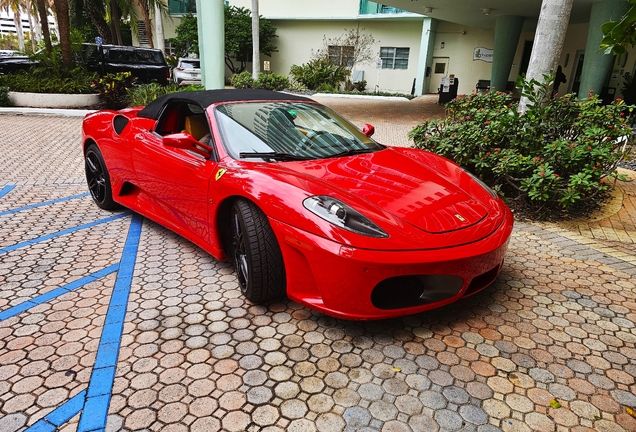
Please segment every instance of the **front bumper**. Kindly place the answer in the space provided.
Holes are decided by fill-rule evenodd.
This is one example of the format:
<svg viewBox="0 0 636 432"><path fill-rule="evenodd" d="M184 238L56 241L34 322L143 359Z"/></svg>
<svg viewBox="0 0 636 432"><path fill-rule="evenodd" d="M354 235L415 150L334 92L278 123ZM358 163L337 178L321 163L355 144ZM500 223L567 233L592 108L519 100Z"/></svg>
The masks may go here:
<svg viewBox="0 0 636 432"><path fill-rule="evenodd" d="M392 318L420 312L440 307L477 292L489 285L500 271L503 262L513 225L513 215L507 210L502 224L495 231L482 240L463 246L432 250L397 251L368 250L352 248L306 232L276 220L270 220L280 244L285 264L287 280L287 294L290 299L334 317L353 320ZM446 281L460 278L458 284L453 287L449 286L447 295L439 294L445 287L430 288L438 292L428 296L425 291L412 306L400 307L409 302L385 303L378 301L378 290L391 290L388 295L401 296L413 295L413 286L402 282L418 280L437 280ZM379 297L387 296L386 291ZM424 291L429 290L424 283Z"/></svg>

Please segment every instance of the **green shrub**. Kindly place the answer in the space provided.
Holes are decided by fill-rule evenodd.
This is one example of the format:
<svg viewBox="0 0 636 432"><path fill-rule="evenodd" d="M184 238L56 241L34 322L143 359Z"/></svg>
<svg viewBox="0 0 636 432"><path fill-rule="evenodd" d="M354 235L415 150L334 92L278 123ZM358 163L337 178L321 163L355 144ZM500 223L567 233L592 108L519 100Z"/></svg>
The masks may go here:
<svg viewBox="0 0 636 432"><path fill-rule="evenodd" d="M95 92L91 85L98 75L92 72L88 72L81 68L77 68L63 73L59 75L52 74L50 69L42 67L38 67L27 70L0 76L0 85L8 87L12 91L24 92L45 93L86 94Z"/></svg>
<svg viewBox="0 0 636 432"><path fill-rule="evenodd" d="M290 69L290 73L296 81L301 83L311 90L315 90L324 84L335 88L339 87L340 83L344 82L349 75L349 71L343 66L337 66L331 63L328 58L319 58L312 60L308 63L300 65L292 65Z"/></svg>
<svg viewBox="0 0 636 432"><path fill-rule="evenodd" d="M195 91L202 90L205 88L200 85L196 85L180 86L176 84L162 85L155 83L151 83L132 87L133 88L127 89L129 106L144 106L161 96L172 93L186 91Z"/></svg>
<svg viewBox="0 0 636 432"><path fill-rule="evenodd" d="M129 106L144 106L161 96L181 90L176 84L172 84L164 86L157 83L150 83L137 86L127 89Z"/></svg>
<svg viewBox="0 0 636 432"><path fill-rule="evenodd" d="M260 73L258 79L252 84L256 88L278 91L288 88L290 83L288 78L286 76L273 73L268 74Z"/></svg>
<svg viewBox="0 0 636 432"><path fill-rule="evenodd" d="M621 99L610 105L602 106L598 97L591 94L586 100L580 101L573 94L549 99L554 75L544 77L546 83L519 81L523 96L528 97L530 103L525 114L520 113L510 94L494 91L481 95L460 96L446 105L447 114L445 119L425 122L415 127L409 134L417 147L429 150L451 159L473 172L501 194L511 198L511 202L545 217L560 207L578 209L599 203L603 192L609 188L608 177L616 177L616 165L632 147L631 129L625 122L625 112L631 112L633 107L627 107Z"/></svg>
<svg viewBox="0 0 636 432"><path fill-rule="evenodd" d="M293 79L291 79L287 90L299 92L304 92L308 90L308 89L304 84Z"/></svg>
<svg viewBox="0 0 636 432"><path fill-rule="evenodd" d="M316 92L321 93L338 93L338 89L332 85L331 84L323 83L318 86L315 90Z"/></svg>
<svg viewBox="0 0 636 432"><path fill-rule="evenodd" d="M0 86L0 107L7 107L12 105L10 100L9 99L9 88L5 86Z"/></svg>
<svg viewBox="0 0 636 432"><path fill-rule="evenodd" d="M94 80L92 84L95 91L99 93L102 101L107 109L120 109L128 105L128 90L132 88L136 79L130 72L120 72L114 74L110 73Z"/></svg>
<svg viewBox="0 0 636 432"><path fill-rule="evenodd" d="M367 82L366 80L362 80L351 84L353 85L352 86L352 88L360 92L364 92L366 90Z"/></svg>
<svg viewBox="0 0 636 432"><path fill-rule="evenodd" d="M233 87L240 89L252 88L254 84L254 81L252 77L252 72L245 71L234 75L230 78L230 82Z"/></svg>
<svg viewBox="0 0 636 432"><path fill-rule="evenodd" d="M175 88L174 92L181 91L200 91L205 90L205 86L198 84L189 84L191 85L177 87ZM174 91L169 91L171 93Z"/></svg>

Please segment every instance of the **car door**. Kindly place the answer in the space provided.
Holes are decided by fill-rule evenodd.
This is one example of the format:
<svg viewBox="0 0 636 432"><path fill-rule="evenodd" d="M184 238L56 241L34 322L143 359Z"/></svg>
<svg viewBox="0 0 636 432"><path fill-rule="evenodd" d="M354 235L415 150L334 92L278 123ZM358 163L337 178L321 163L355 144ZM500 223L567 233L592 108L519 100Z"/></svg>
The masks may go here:
<svg viewBox="0 0 636 432"><path fill-rule="evenodd" d="M163 136L183 131L187 109L177 104L164 110L157 124L157 130L137 134L134 139L133 162L138 186L143 190L145 199L144 208L170 223L174 224L173 229L185 229L207 243L210 239L208 211L208 188L210 180L216 171L217 163L193 151L167 146L163 143Z"/></svg>

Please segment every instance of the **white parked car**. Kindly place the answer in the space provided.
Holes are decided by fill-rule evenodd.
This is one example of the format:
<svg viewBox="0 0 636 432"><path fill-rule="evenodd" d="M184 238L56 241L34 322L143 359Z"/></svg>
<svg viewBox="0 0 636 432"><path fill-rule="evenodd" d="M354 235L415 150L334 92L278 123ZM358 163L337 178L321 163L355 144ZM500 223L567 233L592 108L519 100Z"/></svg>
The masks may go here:
<svg viewBox="0 0 636 432"><path fill-rule="evenodd" d="M197 84L201 84L201 78L200 59L186 58L179 58L178 63L173 72L173 78L175 82L180 85Z"/></svg>

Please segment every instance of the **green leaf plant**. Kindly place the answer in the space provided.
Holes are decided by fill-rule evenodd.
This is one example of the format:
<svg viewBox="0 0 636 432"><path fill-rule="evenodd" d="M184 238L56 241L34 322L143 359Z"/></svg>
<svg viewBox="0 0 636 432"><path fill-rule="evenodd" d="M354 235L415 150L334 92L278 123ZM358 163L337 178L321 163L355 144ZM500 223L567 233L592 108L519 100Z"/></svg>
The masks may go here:
<svg viewBox="0 0 636 432"><path fill-rule="evenodd" d="M533 217L559 217L571 212L592 208L602 202L604 192L612 186L612 180L617 178L617 165L630 151L633 146L632 130L626 119L634 108L620 99L604 107L597 95L590 93L587 99L581 101L573 94L550 98L554 77L552 73L545 76L543 82L521 79L518 85L530 102L525 114L518 113L518 104L509 93L494 91L482 94L461 95L446 105L446 117L441 120L426 121L416 126L409 134L409 138L414 140L414 146L445 156L471 171L508 200L511 205L524 210Z"/></svg>

